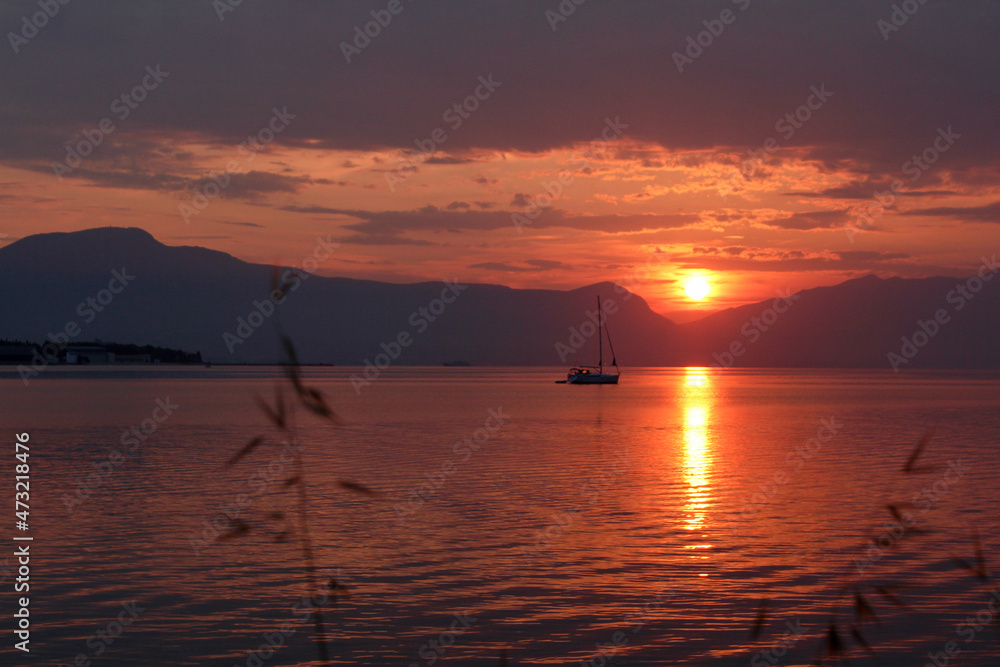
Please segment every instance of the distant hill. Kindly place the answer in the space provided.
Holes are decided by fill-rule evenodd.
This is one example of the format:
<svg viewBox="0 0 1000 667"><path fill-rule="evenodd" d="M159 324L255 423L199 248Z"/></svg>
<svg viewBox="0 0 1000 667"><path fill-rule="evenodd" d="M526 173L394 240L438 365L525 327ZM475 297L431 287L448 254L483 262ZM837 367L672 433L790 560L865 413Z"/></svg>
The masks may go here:
<svg viewBox="0 0 1000 667"><path fill-rule="evenodd" d="M887 353L901 351L903 336L911 337L942 308L950 317L902 367L1000 368L1000 279L987 283L971 300L955 296L959 278L911 280L864 277L834 286L805 290L777 304L771 301L725 310L691 323L677 324L653 312L642 298L608 282L572 290L517 290L498 285L474 284L451 287L437 282L400 285L371 281L286 274L295 287L278 307L269 300L272 269L204 248L165 246L141 229L102 228L72 233L51 233L27 237L0 249L0 337L39 340L62 331L73 342L97 339L198 351L211 362L274 362L279 356L274 324L277 319L296 342L304 363L360 364L379 355L396 356L392 363L436 365L458 359L477 365L568 365L594 362L597 344L588 317L599 294L616 312L607 318L619 363L626 365L692 365L856 367L890 368Z"/></svg>

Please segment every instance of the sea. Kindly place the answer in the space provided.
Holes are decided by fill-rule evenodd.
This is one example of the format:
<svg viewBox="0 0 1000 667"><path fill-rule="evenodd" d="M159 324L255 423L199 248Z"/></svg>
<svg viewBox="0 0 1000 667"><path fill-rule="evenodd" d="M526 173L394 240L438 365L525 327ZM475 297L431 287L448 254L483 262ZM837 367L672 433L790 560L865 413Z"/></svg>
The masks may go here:
<svg viewBox="0 0 1000 667"><path fill-rule="evenodd" d="M280 367L222 366L51 367L24 383L12 366L0 371L0 416L6 452L0 480L8 509L0 568L3 632L0 665L213 665L225 666L322 665L315 610L320 609L329 665L580 665L910 665L993 666L1000 664L998 549L1000 545L1000 373L990 372L673 368L625 368L618 386L558 385L565 368L391 367L365 377L363 367L302 368L298 391ZM15 506L17 473L28 477L24 506ZM334 414L325 417L314 389Z"/></svg>

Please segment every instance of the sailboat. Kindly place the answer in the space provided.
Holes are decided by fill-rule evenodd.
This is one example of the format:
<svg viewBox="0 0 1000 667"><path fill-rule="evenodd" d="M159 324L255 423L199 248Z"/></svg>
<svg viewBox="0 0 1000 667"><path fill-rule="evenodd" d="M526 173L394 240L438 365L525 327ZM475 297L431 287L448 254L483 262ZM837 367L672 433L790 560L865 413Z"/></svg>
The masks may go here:
<svg viewBox="0 0 1000 667"><path fill-rule="evenodd" d="M571 368L565 381L556 381L560 383L575 384L617 384L620 376L620 370L617 364L609 331L607 337L612 356L612 364L615 369L615 373L604 373L603 364L603 340L605 327L601 307L601 299L598 295L598 339L599 357L597 366L582 366Z"/></svg>

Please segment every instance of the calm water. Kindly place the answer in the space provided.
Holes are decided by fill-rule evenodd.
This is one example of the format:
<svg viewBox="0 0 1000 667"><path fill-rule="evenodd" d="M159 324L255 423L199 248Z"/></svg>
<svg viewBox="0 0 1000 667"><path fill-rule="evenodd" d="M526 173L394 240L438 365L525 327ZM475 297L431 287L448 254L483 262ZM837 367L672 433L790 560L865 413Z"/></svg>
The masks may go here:
<svg viewBox="0 0 1000 667"><path fill-rule="evenodd" d="M979 531L989 565L1000 542L997 508L1000 497L1000 375L980 374L651 369L627 371L618 387L557 386L562 369L392 369L357 395L344 368L308 371L345 420L343 427L306 422L298 435L305 449L314 541L321 570L349 587L352 596L328 608L326 618L337 665L496 665L505 646L512 664L592 665L804 665L816 657L831 618L844 628L854 619L843 587L856 587L873 605L882 625L866 619L862 629L878 656L851 653L856 665L922 665L953 640L960 651L951 665L995 665L1000 655L996 625L977 630L955 627L989 605L993 586L954 566L952 557L974 560L973 531ZM258 390L269 394L276 376L268 369L50 370L26 388L7 370L0 378L0 415L8 443L17 431L31 434L31 658L10 650L12 549L5 549L3 664L68 665L81 653L95 665L314 665L311 625L303 623L301 559L293 543L276 543L284 525L268 515L296 509L281 481L291 475L277 448L259 450L231 468L224 462L253 436L273 433L251 398ZM865 536L889 536L887 503L911 501L906 532L866 555ZM116 448L124 455L107 478L69 513L68 497ZM204 541L212 521L225 528L244 493L240 517L252 530L229 541ZM932 469L907 476L901 470L916 442L932 426L937 431L917 465ZM164 419L144 443L121 445L122 433L155 415ZM368 484L385 495L376 500L339 489L341 478ZM762 598L770 609L761 638L748 638ZM873 589L886 583L906 608L894 606ZM154 412L159 399L179 407Z"/></svg>

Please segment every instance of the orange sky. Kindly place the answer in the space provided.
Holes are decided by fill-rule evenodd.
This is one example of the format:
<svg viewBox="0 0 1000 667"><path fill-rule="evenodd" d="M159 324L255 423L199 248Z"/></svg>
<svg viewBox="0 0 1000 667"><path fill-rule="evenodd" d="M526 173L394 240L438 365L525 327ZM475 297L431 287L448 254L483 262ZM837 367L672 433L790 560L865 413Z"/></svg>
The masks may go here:
<svg viewBox="0 0 1000 667"><path fill-rule="evenodd" d="M790 150L772 155L749 179L740 174L740 155L720 151L672 152L620 138L585 157L587 144L537 154L487 151L450 156L437 150L438 164L421 164L412 172L398 171L406 156L402 151L357 152L285 147L277 140L251 159L235 146L190 142L168 142L184 160L167 159L156 167L196 179L223 172L236 160L235 174L273 174L295 183L288 191L227 196L228 185L216 197L193 202L200 187L160 192L100 184L70 176L59 182L50 174L1 167L9 240L38 231L69 231L107 225L143 227L167 245L199 245L224 251L251 262L295 264L310 253L319 234L344 241L319 273L400 282L457 278L466 282L492 282L518 287L573 288L607 279L625 284L646 298L654 309L682 320L725 307L767 298L779 289L831 284L868 272L914 276L964 272L980 262L970 246L1000 246L1000 228L991 223L973 224L902 214L926 205L917 197L903 197L868 227L850 213L859 204L796 193L817 193L849 185L852 175L828 170ZM357 232L348 227L366 221L364 212L400 212L408 215L395 229ZM533 224L517 228L511 219L548 191L562 189ZM682 292L686 277L700 274L712 284L712 294L695 303ZM936 200L935 205L973 207L990 201L980 193L957 194ZM421 229L421 212L446 221ZM816 213L831 214L829 223Z"/></svg>
<svg viewBox="0 0 1000 667"><path fill-rule="evenodd" d="M574 288L606 280L622 283L646 298L656 311L678 319L871 273L909 277L968 274L1000 245L1000 155L996 121L995 52L996 3L974 0L956 7L925 6L903 29L886 34L877 27L888 9L869 5L730 2L735 20L720 35L698 34L719 12L698 3L589 4L555 26L531 3L479 3L455 7L418 3L350 59L339 44L370 17L362 3L321 3L289 12L279 3L246 4L222 17L195 4L154 2L109 3L91 11L68 4L37 36L2 55L4 96L0 125L0 243L38 232L77 230L106 225L142 227L166 244L204 245L252 262L294 264L312 253L318 235L338 240L338 253L317 270L324 274L400 282L449 279L536 288ZM57 179L53 166L106 122L115 125L67 176ZM700 274L714 286L707 300L695 303L683 294L684 280ZM20 9L0 6L0 25L18 25ZM533 202L542 204L530 224L517 229L511 216L529 213ZM695 34L708 45L680 60ZM264 144L248 151L251 134Z"/></svg>

